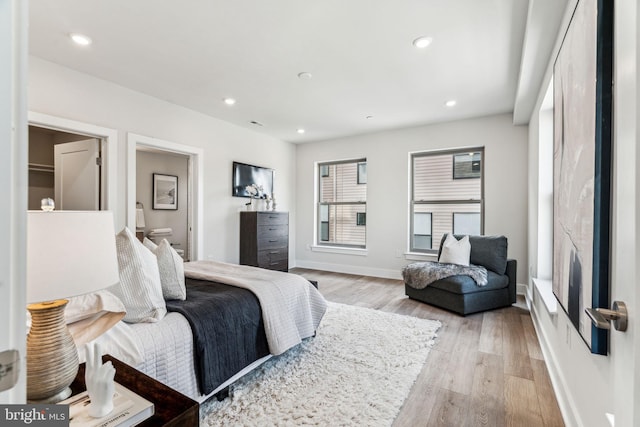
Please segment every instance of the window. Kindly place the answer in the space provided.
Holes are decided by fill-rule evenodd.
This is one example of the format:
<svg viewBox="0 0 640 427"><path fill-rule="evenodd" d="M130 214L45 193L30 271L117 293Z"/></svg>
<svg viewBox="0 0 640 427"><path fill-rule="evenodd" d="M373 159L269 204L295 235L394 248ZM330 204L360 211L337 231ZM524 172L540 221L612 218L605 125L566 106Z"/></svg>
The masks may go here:
<svg viewBox="0 0 640 427"><path fill-rule="evenodd" d="M453 172L453 179L457 179L480 178L481 174L481 152L469 152L462 154L457 154L453 156L454 165Z"/></svg>
<svg viewBox="0 0 640 427"><path fill-rule="evenodd" d="M358 163L358 167L357 184L366 184L367 182L367 167L366 162L364 163Z"/></svg>
<svg viewBox="0 0 640 427"><path fill-rule="evenodd" d="M366 248L366 159L355 160L319 163L317 171L319 184L318 191L318 239L317 244L321 245Z"/></svg>
<svg viewBox="0 0 640 427"><path fill-rule="evenodd" d="M424 250L432 248L432 213L414 213L414 226L412 247Z"/></svg>
<svg viewBox="0 0 640 427"><path fill-rule="evenodd" d="M436 253L443 234L448 233L478 235L483 233L483 148L415 153L411 155L410 251L415 252Z"/></svg>

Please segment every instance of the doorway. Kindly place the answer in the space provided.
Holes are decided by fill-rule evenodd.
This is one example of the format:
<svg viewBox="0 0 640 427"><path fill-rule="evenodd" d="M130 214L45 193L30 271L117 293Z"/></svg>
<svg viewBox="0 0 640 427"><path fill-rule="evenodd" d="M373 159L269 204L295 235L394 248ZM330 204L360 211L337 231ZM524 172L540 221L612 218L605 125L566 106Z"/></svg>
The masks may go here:
<svg viewBox="0 0 640 427"><path fill-rule="evenodd" d="M147 153L151 155L172 156L186 161L187 169L185 186L181 190L186 192L186 213L187 217L186 240L186 245L183 249L185 259L192 261L201 259L203 251L202 201L203 197L202 188L203 150L199 148L135 134L129 133L127 137L127 223L130 229L136 229L136 212L141 206L136 202L141 202L146 216L146 212L153 209L153 201L145 203L138 199L138 153ZM153 178L154 171L162 174L162 170L153 171L147 170L141 178L141 183ZM160 228L169 228L163 226L159 223ZM178 193L182 192L178 188ZM146 205L151 202L151 206Z"/></svg>
<svg viewBox="0 0 640 427"><path fill-rule="evenodd" d="M93 138L99 141L99 147L101 162L99 178L99 209L112 211L114 215L114 224L116 229L121 229L125 223L125 213L118 211L117 194L117 183L118 133L116 130L76 121L34 112L29 112L28 117L29 127L39 128L44 132L53 131L70 138L87 139ZM40 209L40 199L34 193L35 208ZM38 163L31 161L37 159L29 157L28 163ZM51 163L41 163L46 166L51 166ZM28 202L28 208L31 209L32 204ZM44 173L53 174L49 171Z"/></svg>
<svg viewBox="0 0 640 427"><path fill-rule="evenodd" d="M29 146L28 155L28 210L39 210L41 206L41 199L50 198L55 201L57 210L100 210L104 204L102 186L103 182L101 162L101 139L81 134L67 132L30 125L28 129Z"/></svg>

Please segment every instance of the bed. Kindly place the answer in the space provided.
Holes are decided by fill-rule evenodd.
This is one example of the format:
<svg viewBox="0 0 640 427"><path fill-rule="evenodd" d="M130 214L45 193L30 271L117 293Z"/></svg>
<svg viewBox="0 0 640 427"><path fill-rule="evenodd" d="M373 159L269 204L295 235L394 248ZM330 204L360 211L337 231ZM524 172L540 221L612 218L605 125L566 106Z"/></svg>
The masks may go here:
<svg viewBox="0 0 640 427"><path fill-rule="evenodd" d="M91 302L84 298L70 302L67 311L71 313L81 311L86 318L97 318L97 314L87 315L90 306L95 307L94 313L109 313L111 320L95 341L101 345L103 353L108 353L182 393L201 402L216 394L223 394L232 383L273 356L284 353L304 340L313 336L326 310L326 302L313 285L303 278L294 274L210 261L178 262L173 253L168 252L176 271L159 268L158 276L166 275L160 287L152 266L153 262L162 263L162 256L157 252L151 258L152 248L142 247L132 234L124 231L116 237L120 270L120 284L98 294L100 302ZM84 358L81 344L92 336L79 341L76 334L91 329L81 322L73 323L67 318L70 328L78 345L81 362ZM172 284L165 286L168 278L176 279ZM174 296L165 300L166 295Z"/></svg>

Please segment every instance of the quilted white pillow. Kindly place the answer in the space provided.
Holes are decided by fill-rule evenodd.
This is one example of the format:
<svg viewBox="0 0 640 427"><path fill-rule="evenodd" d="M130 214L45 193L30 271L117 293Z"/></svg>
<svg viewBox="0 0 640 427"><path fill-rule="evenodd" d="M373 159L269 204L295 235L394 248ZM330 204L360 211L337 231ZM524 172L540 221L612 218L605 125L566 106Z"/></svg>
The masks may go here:
<svg viewBox="0 0 640 427"><path fill-rule="evenodd" d="M120 283L109 288L123 303L126 309L126 314L123 320L130 323L147 322L156 322L162 319L166 313L166 306L163 297L159 271L156 256L141 243L129 229L125 227L116 237L117 256L119 267Z"/></svg>
<svg viewBox="0 0 640 427"><path fill-rule="evenodd" d="M448 234L443 245L439 260L440 263L448 263L469 266L471 246L469 240L469 236L465 236L458 241L452 234Z"/></svg>
<svg viewBox="0 0 640 427"><path fill-rule="evenodd" d="M166 239L163 239L154 251L157 259L163 295L165 300L186 300L186 295L185 280L183 260L181 256L177 253Z"/></svg>

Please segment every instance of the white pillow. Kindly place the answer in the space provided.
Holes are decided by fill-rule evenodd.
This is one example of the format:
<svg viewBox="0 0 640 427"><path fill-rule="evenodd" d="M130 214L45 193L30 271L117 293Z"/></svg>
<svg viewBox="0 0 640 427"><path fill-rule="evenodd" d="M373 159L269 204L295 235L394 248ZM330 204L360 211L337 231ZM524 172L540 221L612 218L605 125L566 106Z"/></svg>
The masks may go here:
<svg viewBox="0 0 640 427"><path fill-rule="evenodd" d="M443 245L439 260L440 263L448 263L469 266L471 246L469 240L469 236L465 236L458 241L452 234L448 234Z"/></svg>
<svg viewBox="0 0 640 427"><path fill-rule="evenodd" d="M144 237L143 242L142 240L143 245L153 252L155 251L155 249L159 246L152 241L146 237Z"/></svg>
<svg viewBox="0 0 640 427"><path fill-rule="evenodd" d="M165 300L186 300L186 295L185 280L183 260L181 256L177 253L166 239L163 239L154 251L157 259L163 295Z"/></svg>
<svg viewBox="0 0 640 427"><path fill-rule="evenodd" d="M163 298L160 278L156 256L141 243L129 229L125 227L116 237L117 256L120 276L120 283L109 288L124 304L127 312L123 320L130 323L147 322L156 322L162 319L167 312L165 302Z"/></svg>
<svg viewBox="0 0 640 427"><path fill-rule="evenodd" d="M77 347L80 348L85 344L100 336L111 328L125 316L126 310L124 304L115 295L108 291L103 290L97 292L69 298L69 302L65 308L65 321Z"/></svg>
<svg viewBox="0 0 640 427"><path fill-rule="evenodd" d="M118 322L110 329L105 333L96 338L94 342L100 344L102 354L108 354L131 366L136 366L143 362L143 355L137 343L138 339L130 326L123 322ZM78 346L78 352L79 362L82 363L86 361L86 353L85 346Z"/></svg>

